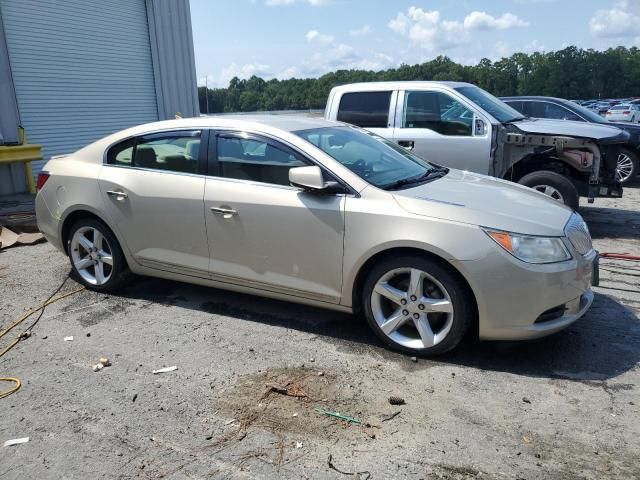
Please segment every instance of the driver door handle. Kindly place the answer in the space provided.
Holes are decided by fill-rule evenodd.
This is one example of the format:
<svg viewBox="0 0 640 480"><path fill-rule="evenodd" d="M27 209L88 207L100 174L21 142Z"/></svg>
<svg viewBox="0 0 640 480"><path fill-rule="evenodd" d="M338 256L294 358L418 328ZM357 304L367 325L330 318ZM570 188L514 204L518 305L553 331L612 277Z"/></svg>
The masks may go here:
<svg viewBox="0 0 640 480"><path fill-rule="evenodd" d="M398 142L399 145L408 150L412 151L416 143L412 140L402 140Z"/></svg>
<svg viewBox="0 0 640 480"><path fill-rule="evenodd" d="M236 210L224 208L216 207L210 207L211 212L218 215L222 215L223 217L227 219L237 215L238 213Z"/></svg>
<svg viewBox="0 0 640 480"><path fill-rule="evenodd" d="M111 190L106 192L109 196L113 197L117 200L119 201L123 201L127 199L128 198L128 194L122 191L119 191Z"/></svg>

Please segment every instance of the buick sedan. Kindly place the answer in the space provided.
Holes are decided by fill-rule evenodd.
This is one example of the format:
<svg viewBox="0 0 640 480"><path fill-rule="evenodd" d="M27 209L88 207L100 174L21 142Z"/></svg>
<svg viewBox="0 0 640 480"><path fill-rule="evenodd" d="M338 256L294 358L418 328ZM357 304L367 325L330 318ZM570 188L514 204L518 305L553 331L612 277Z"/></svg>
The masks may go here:
<svg viewBox="0 0 640 480"><path fill-rule="evenodd" d="M224 116L166 121L139 126L108 136L66 157L49 160L39 177L36 204L38 225L49 241L68 257L78 279L89 289L102 292L115 291L129 281L132 273L188 282L364 315L373 331L388 347L415 355L438 354L453 349L468 332L485 339L529 339L557 332L583 316L593 301L592 280L597 278L597 259L586 224L578 214L543 194L511 182L431 164L391 142L353 126L324 120L283 116Z"/></svg>

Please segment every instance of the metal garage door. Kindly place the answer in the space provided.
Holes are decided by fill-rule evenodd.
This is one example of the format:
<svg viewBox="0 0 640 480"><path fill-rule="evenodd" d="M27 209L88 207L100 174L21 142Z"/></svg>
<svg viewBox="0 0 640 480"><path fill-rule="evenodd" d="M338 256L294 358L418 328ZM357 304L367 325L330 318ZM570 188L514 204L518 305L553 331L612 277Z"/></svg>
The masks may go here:
<svg viewBox="0 0 640 480"><path fill-rule="evenodd" d="M21 119L30 143L41 144L44 159L54 155L69 153L105 135L130 126L158 119L145 0L0 0L0 5ZM34 173L39 171L44 162L34 162Z"/></svg>

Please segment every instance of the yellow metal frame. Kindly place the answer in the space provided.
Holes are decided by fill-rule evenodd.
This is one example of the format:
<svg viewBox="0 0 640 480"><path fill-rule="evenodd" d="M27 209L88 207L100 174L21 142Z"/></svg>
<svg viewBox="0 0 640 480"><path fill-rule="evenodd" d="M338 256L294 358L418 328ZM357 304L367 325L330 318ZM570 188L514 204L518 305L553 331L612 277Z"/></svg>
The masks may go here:
<svg viewBox="0 0 640 480"><path fill-rule="evenodd" d="M24 163L26 179L28 187L30 193L36 194L36 187L34 183L32 171L31 162L43 159L41 152L41 145L27 143L26 136L22 127L19 127L19 136L20 144L11 146L0 146L0 164Z"/></svg>

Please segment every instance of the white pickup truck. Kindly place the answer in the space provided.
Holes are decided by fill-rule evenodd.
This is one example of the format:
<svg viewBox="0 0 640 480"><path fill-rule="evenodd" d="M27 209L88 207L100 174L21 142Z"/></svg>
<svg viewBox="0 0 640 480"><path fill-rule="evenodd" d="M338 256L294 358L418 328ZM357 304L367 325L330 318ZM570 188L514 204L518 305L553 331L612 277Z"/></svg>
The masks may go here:
<svg viewBox="0 0 640 480"><path fill-rule="evenodd" d="M474 85L458 82L419 82L383 82L352 84L336 87L330 92L325 112L325 119L342 121L364 128L393 141L435 164L488 175L516 182L533 188L577 209L580 196L588 197L590 202L596 197L622 197L622 187L615 177L618 150L628 140L629 134L615 127L577 122L535 119L527 118L500 100ZM366 169L366 157L361 163Z"/></svg>

